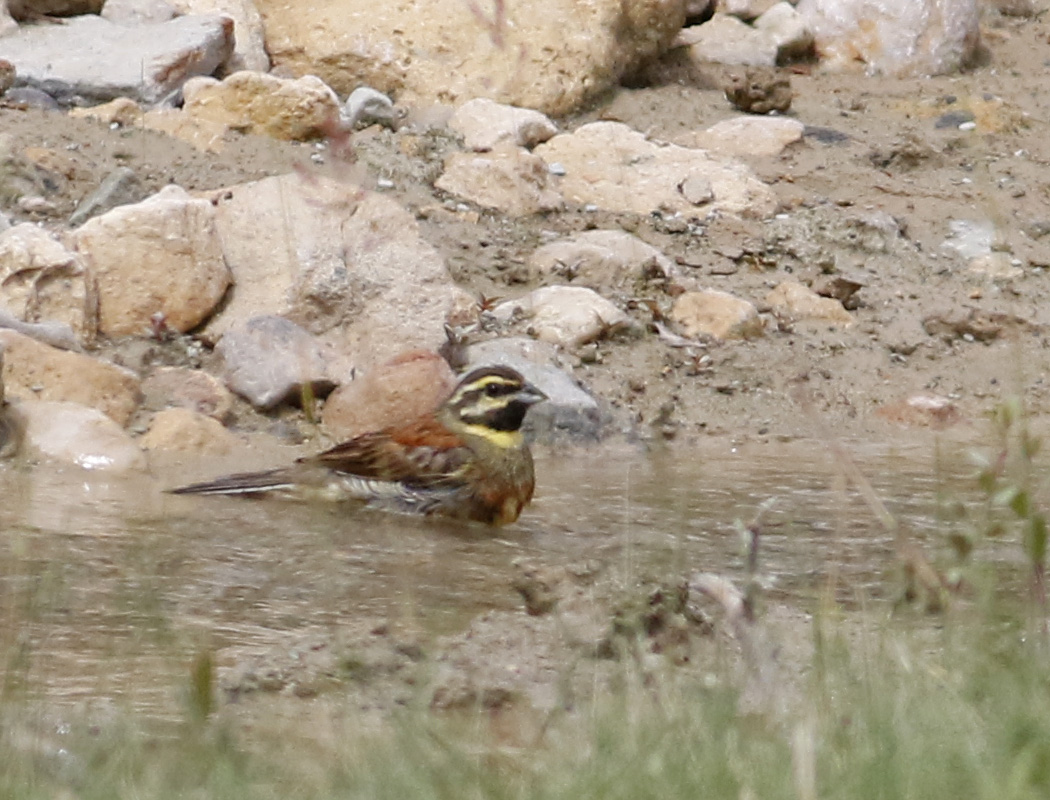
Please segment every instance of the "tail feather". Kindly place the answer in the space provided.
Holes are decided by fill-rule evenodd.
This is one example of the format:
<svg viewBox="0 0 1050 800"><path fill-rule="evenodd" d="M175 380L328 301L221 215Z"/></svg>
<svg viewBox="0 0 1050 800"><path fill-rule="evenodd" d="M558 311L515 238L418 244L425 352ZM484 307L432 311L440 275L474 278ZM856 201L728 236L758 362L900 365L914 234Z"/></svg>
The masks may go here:
<svg viewBox="0 0 1050 800"><path fill-rule="evenodd" d="M192 484L168 490L170 494L231 495L257 494L293 488L296 484L286 469L276 469L268 471L236 474L224 476L212 481Z"/></svg>

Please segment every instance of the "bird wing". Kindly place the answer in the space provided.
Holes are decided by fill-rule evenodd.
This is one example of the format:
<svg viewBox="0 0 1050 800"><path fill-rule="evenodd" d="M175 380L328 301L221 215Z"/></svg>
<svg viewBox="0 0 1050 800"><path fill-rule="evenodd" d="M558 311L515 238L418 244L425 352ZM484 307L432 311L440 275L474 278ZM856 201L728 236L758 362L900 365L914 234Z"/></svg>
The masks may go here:
<svg viewBox="0 0 1050 800"><path fill-rule="evenodd" d="M299 459L302 463L322 466L337 472L380 481L400 482L407 486L422 487L452 486L462 482L472 454L463 440L432 417L425 417L407 425L372 433L366 433L314 456Z"/></svg>

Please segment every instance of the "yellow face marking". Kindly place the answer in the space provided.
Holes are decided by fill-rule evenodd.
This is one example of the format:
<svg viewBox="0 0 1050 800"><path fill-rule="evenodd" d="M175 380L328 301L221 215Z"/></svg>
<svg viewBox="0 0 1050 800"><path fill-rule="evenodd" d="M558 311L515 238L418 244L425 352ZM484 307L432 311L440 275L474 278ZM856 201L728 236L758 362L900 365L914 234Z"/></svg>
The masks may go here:
<svg viewBox="0 0 1050 800"><path fill-rule="evenodd" d="M485 439L498 447L505 449L521 448L524 444L524 437L520 431L500 431L481 424L464 424L465 431L471 435Z"/></svg>

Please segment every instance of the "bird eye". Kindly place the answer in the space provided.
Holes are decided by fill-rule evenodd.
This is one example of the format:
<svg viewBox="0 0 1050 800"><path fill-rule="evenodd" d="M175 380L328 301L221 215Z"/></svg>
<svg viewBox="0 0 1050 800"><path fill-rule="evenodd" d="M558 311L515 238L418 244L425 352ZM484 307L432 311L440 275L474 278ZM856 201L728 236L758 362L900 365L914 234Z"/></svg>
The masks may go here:
<svg viewBox="0 0 1050 800"><path fill-rule="evenodd" d="M499 396L503 390L503 385L496 383L491 383L486 386L485 391L488 396L493 397Z"/></svg>

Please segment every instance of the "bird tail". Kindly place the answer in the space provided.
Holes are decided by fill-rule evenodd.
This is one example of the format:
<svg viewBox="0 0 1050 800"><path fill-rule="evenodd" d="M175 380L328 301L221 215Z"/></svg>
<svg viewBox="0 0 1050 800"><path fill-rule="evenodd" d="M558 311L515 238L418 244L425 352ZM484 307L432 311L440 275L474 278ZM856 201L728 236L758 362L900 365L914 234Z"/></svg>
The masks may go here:
<svg viewBox="0 0 1050 800"><path fill-rule="evenodd" d="M227 495L252 495L294 488L296 484L288 470L284 469L276 469L262 472L240 473L221 477L213 481L197 483L168 490L172 494Z"/></svg>

